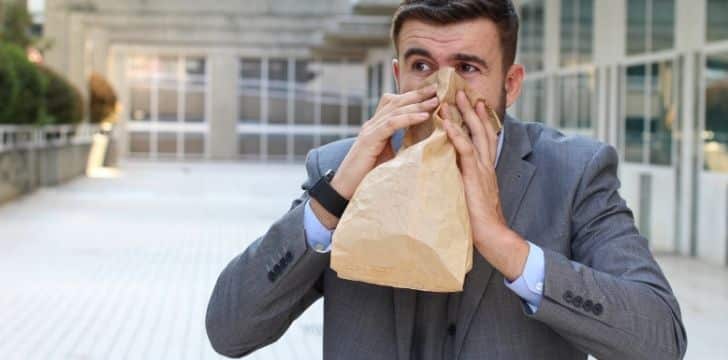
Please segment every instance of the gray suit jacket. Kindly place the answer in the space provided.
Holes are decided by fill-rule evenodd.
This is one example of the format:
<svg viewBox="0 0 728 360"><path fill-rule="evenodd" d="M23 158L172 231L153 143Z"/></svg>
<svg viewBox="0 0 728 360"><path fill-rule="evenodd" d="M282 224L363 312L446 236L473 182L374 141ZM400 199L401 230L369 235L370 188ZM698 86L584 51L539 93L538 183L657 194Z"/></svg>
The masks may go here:
<svg viewBox="0 0 728 360"><path fill-rule="evenodd" d="M617 154L612 147L581 137L566 137L557 131L538 124L527 124L507 117L502 153L496 170L504 214L511 228L545 251L545 277L543 299L537 312L530 314L519 297L504 286L503 277L474 250L473 270L467 275L456 326L454 345L457 359L585 359L589 353L601 359L677 359L685 355L686 336L677 302L667 281L649 251L647 240L638 233L630 210L618 193ZM325 359L391 359L410 360L416 291L377 286L339 279L329 267L329 256L308 249L303 226L305 191L269 230L229 263L220 275L209 302L206 320L207 333L214 349L225 356L241 357L277 340L303 311L320 297L324 296L324 332L323 351ZM307 190L328 168L337 169L354 140L346 139L311 150L306 161L308 179L302 187Z"/></svg>

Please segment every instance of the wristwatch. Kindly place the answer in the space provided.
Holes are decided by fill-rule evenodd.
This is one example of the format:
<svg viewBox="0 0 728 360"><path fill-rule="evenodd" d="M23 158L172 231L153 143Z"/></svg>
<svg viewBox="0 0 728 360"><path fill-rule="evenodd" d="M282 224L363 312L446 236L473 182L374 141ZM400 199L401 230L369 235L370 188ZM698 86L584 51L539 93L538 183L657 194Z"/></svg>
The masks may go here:
<svg viewBox="0 0 728 360"><path fill-rule="evenodd" d="M343 215L344 211L347 206L349 201L338 193L330 184L331 180L334 176L335 172L331 168L309 189L308 193L310 197L315 199L330 213L339 218Z"/></svg>

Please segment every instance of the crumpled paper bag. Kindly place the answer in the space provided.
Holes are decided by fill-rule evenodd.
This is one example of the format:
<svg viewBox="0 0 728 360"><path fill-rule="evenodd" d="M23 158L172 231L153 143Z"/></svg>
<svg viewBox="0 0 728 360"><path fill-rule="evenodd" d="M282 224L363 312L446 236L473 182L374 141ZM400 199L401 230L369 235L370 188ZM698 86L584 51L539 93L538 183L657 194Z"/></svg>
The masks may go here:
<svg viewBox="0 0 728 360"><path fill-rule="evenodd" d="M456 162L456 151L443 128L438 106L429 120L406 130L402 146L394 158L374 168L363 180L355 192L333 234L331 256L331 267L340 278L379 285L433 292L451 292L462 291L465 276L472 266L473 246L471 228L461 175ZM468 87L465 81L451 68L445 68L429 77L424 86L434 83L438 84L437 96L441 103L448 103L453 124L464 126L455 103L456 90L464 90L474 107L478 101L484 101L483 97ZM500 130L501 124L496 114L486 105L496 130Z"/></svg>

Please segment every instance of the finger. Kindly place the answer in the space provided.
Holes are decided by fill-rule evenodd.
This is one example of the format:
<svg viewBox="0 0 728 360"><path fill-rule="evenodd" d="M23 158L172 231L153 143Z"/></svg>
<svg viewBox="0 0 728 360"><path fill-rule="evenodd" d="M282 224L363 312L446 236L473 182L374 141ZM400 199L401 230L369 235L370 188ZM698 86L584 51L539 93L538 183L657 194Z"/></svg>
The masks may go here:
<svg viewBox="0 0 728 360"><path fill-rule="evenodd" d="M410 113L423 112L431 112L439 105L439 100L436 96L421 102L404 106L392 112L391 115L397 115Z"/></svg>
<svg viewBox="0 0 728 360"><path fill-rule="evenodd" d="M479 118L483 119L483 123L486 135L489 140L489 145L491 165L495 163L495 158L497 154L498 135L493 125L492 119L493 113L489 108L486 108L486 104L481 101L476 106L476 112Z"/></svg>
<svg viewBox="0 0 728 360"><path fill-rule="evenodd" d="M490 140L487 136L483 123L484 120L479 117L469 100L463 91L459 91L456 95L456 102L465 122L469 128L473 139L473 142L481 157L484 160L491 158L490 149Z"/></svg>
<svg viewBox="0 0 728 360"><path fill-rule="evenodd" d="M390 137L398 130L423 122L430 118L430 114L426 112L415 113L403 114L389 117L380 124L378 125L377 129L380 139L386 139Z"/></svg>
<svg viewBox="0 0 728 360"><path fill-rule="evenodd" d="M431 85L418 89L407 92L403 94L397 95L392 98L390 103L395 106L399 107L411 104L419 103L432 97L436 95L437 87L436 83Z"/></svg>
<svg viewBox="0 0 728 360"><path fill-rule="evenodd" d="M450 120L444 120L444 127L459 156L462 167L464 172L476 171L478 164L478 156L477 151L472 143L461 129L453 124Z"/></svg>

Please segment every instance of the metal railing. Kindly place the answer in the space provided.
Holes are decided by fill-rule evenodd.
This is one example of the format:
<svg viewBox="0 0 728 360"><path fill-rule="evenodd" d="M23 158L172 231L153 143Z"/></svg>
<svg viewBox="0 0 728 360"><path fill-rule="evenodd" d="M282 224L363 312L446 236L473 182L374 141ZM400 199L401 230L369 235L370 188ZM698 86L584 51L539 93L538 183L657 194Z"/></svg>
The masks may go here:
<svg viewBox="0 0 728 360"><path fill-rule="evenodd" d="M94 134L99 133L101 129L99 125L87 124L81 124L77 125L55 125L39 127L22 125L0 125L0 153L20 149L34 149L73 144L87 144L92 142Z"/></svg>

